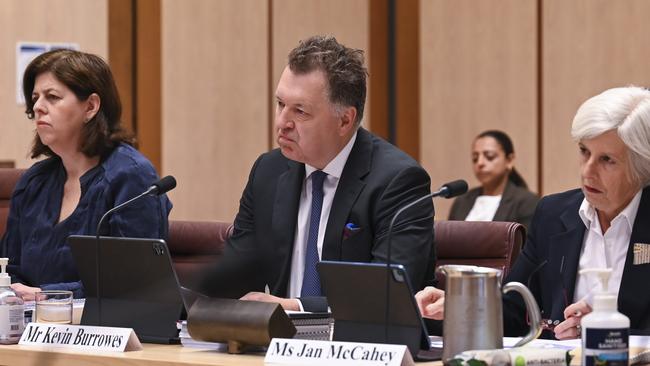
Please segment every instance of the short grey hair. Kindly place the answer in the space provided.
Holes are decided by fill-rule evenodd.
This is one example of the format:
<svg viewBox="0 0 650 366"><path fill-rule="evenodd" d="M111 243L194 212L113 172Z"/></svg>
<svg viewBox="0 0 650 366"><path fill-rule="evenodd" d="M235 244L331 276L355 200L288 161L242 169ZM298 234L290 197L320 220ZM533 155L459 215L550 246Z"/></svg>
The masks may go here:
<svg viewBox="0 0 650 366"><path fill-rule="evenodd" d="M650 185L650 90L640 87L630 86L609 89L585 101L578 110L574 118L571 132L572 138L576 141L593 138L609 131L615 130L628 149L633 177L643 187Z"/></svg>

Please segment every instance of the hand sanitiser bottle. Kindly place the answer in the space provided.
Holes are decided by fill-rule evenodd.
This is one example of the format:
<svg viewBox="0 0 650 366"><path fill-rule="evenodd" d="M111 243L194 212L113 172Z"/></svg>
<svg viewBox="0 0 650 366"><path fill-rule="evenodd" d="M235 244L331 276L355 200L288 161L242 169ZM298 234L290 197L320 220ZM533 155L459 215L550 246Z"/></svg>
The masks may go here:
<svg viewBox="0 0 650 366"><path fill-rule="evenodd" d="M19 342L25 326L24 321L24 301L10 288L11 280L9 276L6 272L6 267L8 263L8 258L0 258L0 265L1 269L0 276L0 344L14 344Z"/></svg>
<svg viewBox="0 0 650 366"><path fill-rule="evenodd" d="M593 302L593 312L586 315L581 319L582 337L582 366L627 366L629 355L629 335L630 319L617 311L617 296L608 292L608 282L612 269L585 269L580 271L580 275L590 274L598 276L602 291L595 294Z"/></svg>

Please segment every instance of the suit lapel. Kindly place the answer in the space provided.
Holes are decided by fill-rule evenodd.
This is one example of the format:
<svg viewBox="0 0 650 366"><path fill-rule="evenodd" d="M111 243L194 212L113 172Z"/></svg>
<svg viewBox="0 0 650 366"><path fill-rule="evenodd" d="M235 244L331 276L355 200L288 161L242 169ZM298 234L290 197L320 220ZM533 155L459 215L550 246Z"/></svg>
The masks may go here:
<svg viewBox="0 0 650 366"><path fill-rule="evenodd" d="M305 173L304 164L299 163L292 161L288 161L288 167L287 171L280 175L278 179L273 209L272 226L272 230L273 240L278 258L283 261L278 268L281 268L280 279L277 283L280 286L286 286L288 279L293 251L293 245L296 228L300 197ZM285 293L282 291L273 293Z"/></svg>
<svg viewBox="0 0 650 366"><path fill-rule="evenodd" d="M631 323L637 325L637 328L642 327L647 327L650 319L646 319L642 324L642 317L647 317L648 307L647 303L650 303L650 293L646 282L650 277L650 264L633 265L633 260L634 256L633 249L635 243L643 243L650 244L650 208L650 188L644 188L633 227L620 286L618 300L619 310L630 317Z"/></svg>
<svg viewBox="0 0 650 366"><path fill-rule="evenodd" d="M372 158L373 147L371 135L361 127L357 133L356 140L348 158L339 181L332 205L325 234L323 246L322 259L327 260L341 260L342 239L343 232L352 208L365 185L363 178L367 175L370 170Z"/></svg>
<svg viewBox="0 0 650 366"><path fill-rule="evenodd" d="M511 217L510 213L512 210L514 192L513 190L514 184L508 180L508 181L504 190L503 195L493 219L493 221L505 221L507 217Z"/></svg>
<svg viewBox="0 0 650 366"><path fill-rule="evenodd" d="M551 273L556 270L562 282L558 286L560 290L559 297L553 301L553 313L563 314L564 308L573 302L577 272L579 263L579 259L585 232L585 227L578 213L580 205L584 196L580 193L560 217L561 221L566 231L550 236L550 242L552 243L549 255L549 264Z"/></svg>

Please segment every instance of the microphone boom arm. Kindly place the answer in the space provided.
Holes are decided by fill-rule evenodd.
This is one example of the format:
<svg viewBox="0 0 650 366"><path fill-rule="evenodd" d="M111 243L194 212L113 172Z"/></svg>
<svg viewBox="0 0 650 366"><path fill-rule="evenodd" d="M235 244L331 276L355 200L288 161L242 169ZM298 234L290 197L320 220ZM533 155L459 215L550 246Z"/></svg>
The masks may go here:
<svg viewBox="0 0 650 366"><path fill-rule="evenodd" d="M133 202L143 197L152 193L152 191L156 190L156 186L152 186L144 192L139 195L132 198L114 207L106 212L100 219L98 223L96 231L96 236L99 240L101 226L105 219L111 214L119 210Z"/></svg>
<svg viewBox="0 0 650 366"><path fill-rule="evenodd" d="M146 191L116 206L106 212L100 219L97 225L96 232L96 249L95 253L96 281L97 311L97 325L102 326L101 315L101 304L102 302L100 284L101 263L100 265L101 242L100 238L102 222L111 214L148 195L152 195L159 196L176 187L176 179L172 176L167 176L152 184Z"/></svg>
<svg viewBox="0 0 650 366"><path fill-rule="evenodd" d="M390 311L390 280L391 272L390 268L391 262L391 258L392 236L393 228L397 220L401 213L410 208L425 200L440 196L447 198L455 197L466 192L468 187L466 182L463 180L457 180L444 185L438 190L421 197L397 210L390 222L387 233L387 247L386 270L386 296L385 319L385 325L384 329L385 335L385 342L389 343L388 339Z"/></svg>

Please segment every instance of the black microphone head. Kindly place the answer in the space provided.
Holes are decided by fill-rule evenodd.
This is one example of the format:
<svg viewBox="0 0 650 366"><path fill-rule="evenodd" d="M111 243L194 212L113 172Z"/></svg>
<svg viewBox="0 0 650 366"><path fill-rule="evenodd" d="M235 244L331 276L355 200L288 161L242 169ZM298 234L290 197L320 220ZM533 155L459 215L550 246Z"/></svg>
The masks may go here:
<svg viewBox="0 0 650 366"><path fill-rule="evenodd" d="M466 193L468 189L468 185L466 181L461 179L462 180L457 180L447 183L442 186L440 190L441 192L440 196L447 198L455 197Z"/></svg>
<svg viewBox="0 0 650 366"><path fill-rule="evenodd" d="M156 188L150 193L153 195L161 195L175 188L177 183L174 177L169 175L164 177L158 181L151 186Z"/></svg>

